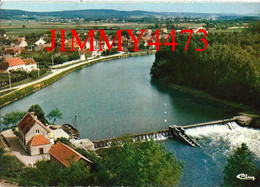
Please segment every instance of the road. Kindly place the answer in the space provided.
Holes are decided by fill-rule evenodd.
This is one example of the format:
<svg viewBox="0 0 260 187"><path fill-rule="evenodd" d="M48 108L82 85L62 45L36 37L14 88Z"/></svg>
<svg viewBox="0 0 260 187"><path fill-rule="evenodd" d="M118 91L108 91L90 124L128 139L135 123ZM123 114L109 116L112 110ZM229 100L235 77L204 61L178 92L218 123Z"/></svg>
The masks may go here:
<svg viewBox="0 0 260 187"><path fill-rule="evenodd" d="M27 83L10 88L5 89L1 90L0 89L0 93L12 90L13 91L8 93L8 94L13 92L14 91L25 88L25 87L30 86L53 77L58 74L73 68L81 65L86 64L99 60L104 59L115 56L120 56L124 53L118 53L120 54L116 54L108 56L100 57L95 59L89 60L75 64L69 66L64 68L56 69L51 69L52 73L40 79Z"/></svg>

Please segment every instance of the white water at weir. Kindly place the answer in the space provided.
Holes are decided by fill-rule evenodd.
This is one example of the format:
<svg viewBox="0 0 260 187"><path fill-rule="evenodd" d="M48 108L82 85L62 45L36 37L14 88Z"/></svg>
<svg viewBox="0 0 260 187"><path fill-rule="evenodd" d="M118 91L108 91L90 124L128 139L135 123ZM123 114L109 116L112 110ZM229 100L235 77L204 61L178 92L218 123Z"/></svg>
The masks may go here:
<svg viewBox="0 0 260 187"><path fill-rule="evenodd" d="M133 139L135 141L138 139L140 139L141 141L148 140L154 139L152 140L157 141L166 140L168 138L169 134L170 133L166 132L164 133L158 133L147 135L145 135L139 136Z"/></svg>
<svg viewBox="0 0 260 187"><path fill-rule="evenodd" d="M250 151L260 159L260 130L251 128L243 127L239 126L236 122L227 122L229 123L221 124L216 124L185 129L185 133L190 136L192 137L201 139L205 137L211 140L211 145L218 145L223 141L227 143L230 148L229 152L236 148L241 146L242 143L246 143Z"/></svg>
<svg viewBox="0 0 260 187"><path fill-rule="evenodd" d="M137 135L137 136L133 138L133 142L140 141L144 141L149 140L149 141L153 139L155 141L162 141L168 139L168 138L170 134L170 132L156 132L158 133L151 134ZM95 143L95 148L99 148L110 147L112 143L112 141L105 141L103 142Z"/></svg>

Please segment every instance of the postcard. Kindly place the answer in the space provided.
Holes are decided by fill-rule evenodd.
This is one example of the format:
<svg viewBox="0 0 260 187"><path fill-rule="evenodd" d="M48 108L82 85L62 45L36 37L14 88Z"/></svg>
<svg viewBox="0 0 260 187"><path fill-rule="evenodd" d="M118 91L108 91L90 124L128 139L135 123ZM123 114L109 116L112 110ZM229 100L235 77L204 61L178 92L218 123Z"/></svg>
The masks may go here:
<svg viewBox="0 0 260 187"><path fill-rule="evenodd" d="M260 17L260 1L214 0L209 1L193 0L138 0L62 0L3 0L1 4L0 51L0 171L0 186L176 186L181 187L246 186L260 186Z"/></svg>

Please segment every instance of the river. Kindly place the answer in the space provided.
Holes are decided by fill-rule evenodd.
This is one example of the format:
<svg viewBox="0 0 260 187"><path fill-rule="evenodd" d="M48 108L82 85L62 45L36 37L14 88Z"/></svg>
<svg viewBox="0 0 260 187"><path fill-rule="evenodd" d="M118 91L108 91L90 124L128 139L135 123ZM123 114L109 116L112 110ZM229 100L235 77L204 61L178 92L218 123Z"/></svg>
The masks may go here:
<svg viewBox="0 0 260 187"><path fill-rule="evenodd" d="M77 114L77 119L74 123L80 131L80 137L95 140L118 136L128 133L136 133L147 132L164 129L167 129L169 125L184 125L233 117L236 113L231 109L222 105L161 85L157 82L151 81L150 72L150 68L154 60L154 55L147 55L120 59L99 63L89 67L73 72L51 85L9 105L1 109L1 115L16 110L26 111L33 104L38 104L42 107L46 114L56 107L60 109L63 115L63 119L57 121L58 124L69 123L73 123L75 114ZM171 139L161 143L166 145L168 150L174 152L178 158L184 162L184 173L179 186L215 186L221 183L223 176L222 171L229 153L229 149L225 143L212 144L210 138L202 138L201 143L203 147L193 148Z"/></svg>

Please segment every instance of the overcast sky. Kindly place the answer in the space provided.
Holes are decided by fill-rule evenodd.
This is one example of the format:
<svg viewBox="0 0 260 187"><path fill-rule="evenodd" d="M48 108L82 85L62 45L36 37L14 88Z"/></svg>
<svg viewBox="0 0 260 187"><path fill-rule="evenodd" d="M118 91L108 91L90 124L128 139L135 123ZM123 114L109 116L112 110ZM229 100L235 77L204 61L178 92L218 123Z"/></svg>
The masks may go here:
<svg viewBox="0 0 260 187"><path fill-rule="evenodd" d="M69 10L92 9L105 9L126 10L128 11L133 10L143 10L147 11L168 12L183 12L206 13L220 13L245 14L249 15L254 14L260 14L260 3L38 3L24 3L4 2L0 8L7 9L17 9L21 10L42 12L45 11L56 11Z"/></svg>

